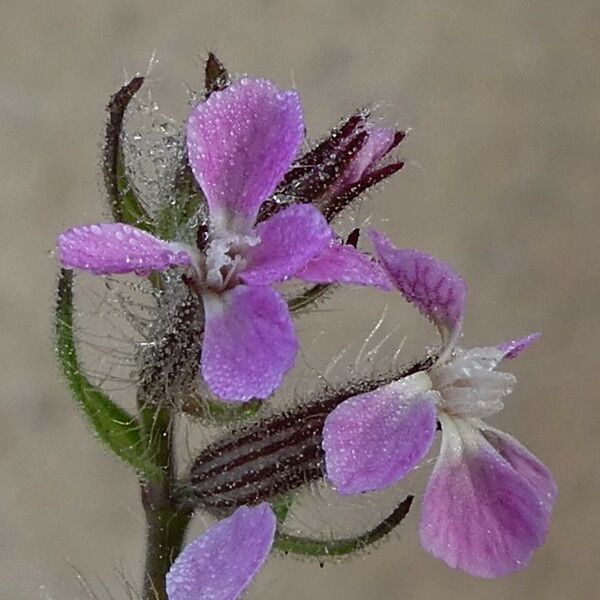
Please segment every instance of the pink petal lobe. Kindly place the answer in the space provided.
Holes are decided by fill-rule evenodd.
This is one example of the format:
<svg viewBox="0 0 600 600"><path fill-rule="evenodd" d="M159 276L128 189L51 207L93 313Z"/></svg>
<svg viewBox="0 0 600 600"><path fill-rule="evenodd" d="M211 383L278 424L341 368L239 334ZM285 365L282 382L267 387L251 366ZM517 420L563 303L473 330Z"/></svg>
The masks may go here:
<svg viewBox="0 0 600 600"><path fill-rule="evenodd" d="M426 550L452 567L477 577L492 578L508 574L526 566L535 551L544 541L549 525L549 510L540 497L536 486L490 445L477 429L467 422L440 415L443 433L441 452L423 497L420 529L421 541Z"/></svg>
<svg viewBox="0 0 600 600"><path fill-rule="evenodd" d="M376 287L386 290L392 289L392 283L384 269L366 254L349 245L332 242L321 254L312 260L296 273L296 277L313 283L338 283L360 285Z"/></svg>
<svg viewBox="0 0 600 600"><path fill-rule="evenodd" d="M382 234L373 230L370 235L379 259L398 289L408 301L416 305L422 314L433 321L439 330L446 347L454 342L460 332L465 311L467 288L463 279L448 265L427 254L410 249L398 249Z"/></svg>
<svg viewBox="0 0 600 600"><path fill-rule="evenodd" d="M298 342L287 304L275 290L265 286L251 286L239 285L219 295L208 292L203 295L206 319L201 361L202 375L210 389L225 402L244 402L254 398L263 399L269 396L280 384L285 374L293 367L298 348Z"/></svg>
<svg viewBox="0 0 600 600"><path fill-rule="evenodd" d="M424 458L432 443L436 429L436 417L431 393L411 395L401 387L395 390L393 385L353 397L341 404L327 417L323 431L323 447L325 455L327 477L340 494L347 495L383 489L397 483Z"/></svg>
<svg viewBox="0 0 600 600"><path fill-rule="evenodd" d="M537 332L528 335L524 337L509 341L498 345L498 349L505 353L504 359L508 360L516 358L526 350L541 337L541 333Z"/></svg>
<svg viewBox="0 0 600 600"><path fill-rule="evenodd" d="M207 198L213 225L219 228L229 227L236 231L247 230L254 222L260 205L273 192L294 159L304 135L304 125L300 101L296 92L280 90L267 80L244 78L221 91L216 92L193 109L187 122L187 141L189 161L195 176Z"/></svg>
<svg viewBox="0 0 600 600"><path fill-rule="evenodd" d="M254 229L261 241L248 251L247 264L240 277L248 284L257 285L266 285L284 280L292 276L310 260L322 252L332 237L332 232L323 215L312 205L303 204L291 206L277 213L269 219L261 223Z"/></svg>
<svg viewBox="0 0 600 600"><path fill-rule="evenodd" d="M235 511L233 515L211 527L199 537L187 545L171 567L166 579L167 592L169 600L235 600L239 598L265 563L273 543L276 525L276 517L268 504L263 503L255 507L242 506Z"/></svg>
<svg viewBox="0 0 600 600"><path fill-rule="evenodd" d="M480 431L484 437L505 460L524 478L528 481L536 492L540 502L546 506L550 514L557 497L557 485L549 469L526 448L511 436L499 430L487 426Z"/></svg>
<svg viewBox="0 0 600 600"><path fill-rule="evenodd" d="M133 273L144 275L154 271L163 271L170 267L192 265L192 259L189 253L180 245L163 241L140 229L122 223L108 223L81 226L69 229L58 236L58 253L60 262L64 267L80 269L98 275Z"/></svg>

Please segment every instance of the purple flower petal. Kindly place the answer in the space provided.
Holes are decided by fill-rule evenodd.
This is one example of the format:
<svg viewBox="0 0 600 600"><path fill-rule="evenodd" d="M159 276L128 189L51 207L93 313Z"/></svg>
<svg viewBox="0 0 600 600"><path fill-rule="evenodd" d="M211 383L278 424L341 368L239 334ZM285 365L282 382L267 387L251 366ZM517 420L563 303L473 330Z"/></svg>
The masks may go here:
<svg viewBox="0 0 600 600"><path fill-rule="evenodd" d="M438 328L446 347L453 343L460 332L465 311L467 287L463 279L448 265L427 254L410 249L398 249L382 234L373 230L370 235L379 259L398 289L410 303L414 303L423 315L431 319Z"/></svg>
<svg viewBox="0 0 600 600"><path fill-rule="evenodd" d="M340 494L347 495L383 489L396 483L421 461L431 446L436 430L436 415L431 393L413 395L399 382L399 386L395 389L393 384L381 388L373 392L358 395L340 404L326 419L323 431L323 448L325 452L326 470L328 478Z"/></svg>
<svg viewBox="0 0 600 600"><path fill-rule="evenodd" d="M367 126L368 135L367 140L357 153L345 171L342 178L337 186L342 187L356 183L361 177L373 169L377 162L383 158L393 146L396 139L397 132L389 128L378 128L371 126Z"/></svg>
<svg viewBox="0 0 600 600"><path fill-rule="evenodd" d="M311 259L321 253L332 238L332 231L322 214L312 205L295 205L279 212L265 222L259 224L255 230L260 239L260 243L250 249L247 255L247 265L240 275L244 282L254 285L266 285L284 280L292 276Z"/></svg>
<svg viewBox="0 0 600 600"><path fill-rule="evenodd" d="M400 142L404 134L388 128L377 128L367 123L363 131L359 130L358 135L348 138L343 144L339 139L338 160L342 159L334 173L334 181L325 192L324 201L345 194L354 186L370 175L377 167L380 160L394 147ZM358 141L361 145L355 147Z"/></svg>
<svg viewBox="0 0 600 600"><path fill-rule="evenodd" d="M541 333L537 332L524 337L507 342L497 345L498 349L505 353L504 359L513 359L517 357L527 349L531 345L541 337Z"/></svg>
<svg viewBox="0 0 600 600"><path fill-rule="evenodd" d="M276 526L276 517L268 504L263 503L255 507L242 506L235 511L232 516L221 521L207 530L198 538L187 545L172 566L166 577L166 587L169 600L235 600L239 598L265 563L273 543Z"/></svg>
<svg viewBox="0 0 600 600"><path fill-rule="evenodd" d="M557 485L552 475L546 466L526 448L510 435L491 427L480 430L484 437L511 466L529 482L537 494L540 502L547 507L548 512L551 512L557 497Z"/></svg>
<svg viewBox="0 0 600 600"><path fill-rule="evenodd" d="M183 246L161 240L144 231L128 225L119 223L109 223L80 226L67 230L58 236L58 248L59 260L64 267L80 269L98 275L133 273L144 275L154 271L162 271L173 266L192 265L192 258Z"/></svg>
<svg viewBox="0 0 600 600"><path fill-rule="evenodd" d="M361 285L376 287L386 290L392 289L392 283L383 268L366 254L361 252L350 245L332 242L322 254L312 260L304 267L296 273L296 277L310 282L321 283L339 283Z"/></svg>
<svg viewBox="0 0 600 600"><path fill-rule="evenodd" d="M495 450L475 428L465 421L441 416L443 434L441 452L423 498L420 531L422 544L427 551L446 562L449 566L479 577L490 578L505 575L526 566L533 553L544 541L549 525L549 510L541 500L534 483L525 477L522 469L517 470Z"/></svg>
<svg viewBox="0 0 600 600"><path fill-rule="evenodd" d="M270 395L280 384L285 374L293 367L298 347L298 342L286 302L275 290L265 286L251 286L239 285L221 294L206 292L203 296L206 319L201 361L202 375L210 389L223 400L233 402L244 402L254 398L263 399Z"/></svg>
<svg viewBox="0 0 600 600"><path fill-rule="evenodd" d="M213 93L206 101L199 104L191 111L187 126L187 140L189 160L195 176L208 200L213 227L222 228L229 227L244 234L254 222L260 205L273 192L294 159L304 135L304 125L300 101L296 92L280 90L267 80L244 78L222 91Z"/></svg>

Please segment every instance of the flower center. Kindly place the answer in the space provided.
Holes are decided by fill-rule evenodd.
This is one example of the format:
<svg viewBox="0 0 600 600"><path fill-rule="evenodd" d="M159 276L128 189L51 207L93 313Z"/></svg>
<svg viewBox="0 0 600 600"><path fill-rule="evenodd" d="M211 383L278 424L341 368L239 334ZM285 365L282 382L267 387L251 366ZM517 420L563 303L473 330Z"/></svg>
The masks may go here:
<svg viewBox="0 0 600 600"><path fill-rule="evenodd" d="M207 287L216 291L222 291L233 287L239 283L239 273L245 266L247 262L246 256L248 249L259 242L259 238L255 236L237 234L226 232L220 232L218 236L211 239L205 251L204 270L204 279L203 284Z"/></svg>
<svg viewBox="0 0 600 600"><path fill-rule="evenodd" d="M433 389L439 392L441 399L438 410L452 417L486 417L498 412L503 408L503 397L510 393L515 383L515 378L511 374L495 370L496 366L503 356L501 352L494 348L477 348L469 350L457 349L453 357L447 362L435 365L429 372Z"/></svg>

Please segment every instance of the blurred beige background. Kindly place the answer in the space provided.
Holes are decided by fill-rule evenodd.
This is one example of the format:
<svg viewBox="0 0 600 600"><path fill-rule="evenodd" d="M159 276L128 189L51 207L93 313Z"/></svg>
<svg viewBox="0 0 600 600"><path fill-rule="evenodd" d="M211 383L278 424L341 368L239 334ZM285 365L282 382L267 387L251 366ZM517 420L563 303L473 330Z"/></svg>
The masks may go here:
<svg viewBox="0 0 600 600"><path fill-rule="evenodd" d="M320 570L314 563L273 558L250 592L248 598L355 600L591 599L600 597L600 404L598 355L600 297L598 228L600 224L600 4L597 0L473 2L320 0L254 1L3 0L0 37L1 277L0 550L0 597L7 600L81 598L76 569L104 599L103 581L116 599L125 598L119 572L138 582L142 554L143 524L133 475L94 443L58 376L51 341L51 308L56 268L51 252L57 232L69 225L101 219L104 210L98 172L99 152L106 100L128 75L144 70L154 52L153 89L163 111L183 118L186 99L184 82L197 86L200 55L213 48L232 70L270 77L283 86L294 84L302 94L310 135L317 136L342 115L367 102L377 102L390 121L415 130L401 151L413 163L375 195L369 206L376 222L399 242L433 252L455 265L470 283L471 292L466 334L473 344L493 343L534 330L544 331L543 341L513 368L521 382L506 411L493 421L511 431L552 468L561 490L550 537L527 570L496 582L479 581L452 571L419 549L416 509L392 541L362 557ZM363 296L353 295L339 312L343 325L377 317Z"/></svg>

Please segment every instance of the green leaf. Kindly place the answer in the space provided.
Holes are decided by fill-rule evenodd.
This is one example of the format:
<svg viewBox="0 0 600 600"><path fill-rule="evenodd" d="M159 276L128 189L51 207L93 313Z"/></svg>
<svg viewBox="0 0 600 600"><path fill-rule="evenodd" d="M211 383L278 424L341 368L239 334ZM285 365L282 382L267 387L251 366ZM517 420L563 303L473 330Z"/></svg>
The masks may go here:
<svg viewBox="0 0 600 600"><path fill-rule="evenodd" d="M56 308L56 338L57 350L60 366L74 396L87 418L97 436L120 458L132 466L150 481L160 482L162 478L162 470L152 459L140 431L140 426L136 419L112 401L99 389L91 384L81 371L76 351L73 334L73 272L62 268L58 285L58 298Z"/></svg>
<svg viewBox="0 0 600 600"><path fill-rule="evenodd" d="M127 83L112 96L107 107L109 118L106 128L105 139L103 168L105 184L108 195L111 212L115 221L132 225L150 232L154 232L151 219L137 199L127 179L123 153L121 146L121 136L125 112L129 104L144 82L144 77L138 76Z"/></svg>
<svg viewBox="0 0 600 600"><path fill-rule="evenodd" d="M331 556L341 556L357 552L377 542L390 533L405 517L408 513L413 500L413 496L408 496L388 517L373 529L361 535L355 537L329 540L323 540L308 538L281 533L277 533L274 545L278 549L284 552L316 557Z"/></svg>

